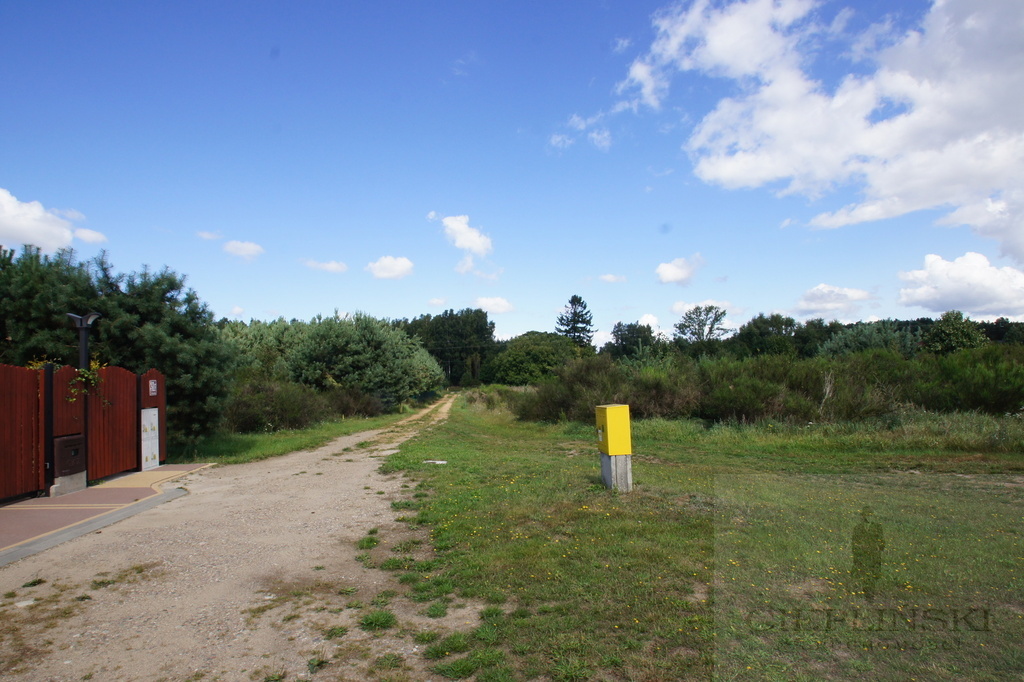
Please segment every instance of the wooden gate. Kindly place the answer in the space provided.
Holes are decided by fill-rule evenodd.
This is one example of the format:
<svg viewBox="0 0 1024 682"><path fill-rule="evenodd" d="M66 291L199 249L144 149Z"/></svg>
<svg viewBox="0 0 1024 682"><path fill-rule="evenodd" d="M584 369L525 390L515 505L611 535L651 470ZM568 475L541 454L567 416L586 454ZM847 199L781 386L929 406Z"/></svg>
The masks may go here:
<svg viewBox="0 0 1024 682"><path fill-rule="evenodd" d="M38 490L45 486L45 468L43 462L43 436L41 428L40 371L5 365L0 365L0 439L0 499Z"/></svg>
<svg viewBox="0 0 1024 682"><path fill-rule="evenodd" d="M78 370L67 366L54 370L37 370L0 365L0 500L46 490L53 482L53 439L81 434L86 435L87 475L90 481L141 468L140 409L157 407L160 439L159 462L166 461L166 406L164 377L158 370L150 370L140 377L124 368L108 367L98 369L98 384L87 387L78 378Z"/></svg>

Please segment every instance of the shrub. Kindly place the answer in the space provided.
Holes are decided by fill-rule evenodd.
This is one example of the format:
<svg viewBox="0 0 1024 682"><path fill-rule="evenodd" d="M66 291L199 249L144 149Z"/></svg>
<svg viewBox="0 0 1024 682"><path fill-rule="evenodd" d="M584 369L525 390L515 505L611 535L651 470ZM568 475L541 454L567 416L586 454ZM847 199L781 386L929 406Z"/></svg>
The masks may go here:
<svg viewBox="0 0 1024 682"><path fill-rule="evenodd" d="M1013 344L988 345L941 356L929 355L921 358L922 372L912 396L916 403L927 409L944 411L957 410L978 410L991 414L1015 413L1024 408L1024 346Z"/></svg>
<svg viewBox="0 0 1024 682"><path fill-rule="evenodd" d="M341 416L359 416L370 417L384 414L386 410L384 404L379 398L365 394L357 389L351 388L334 387L322 393L332 415Z"/></svg>
<svg viewBox="0 0 1024 682"><path fill-rule="evenodd" d="M292 382L256 379L237 383L225 409L225 426L233 432L260 432L304 428L326 418L331 412L327 399L310 388Z"/></svg>
<svg viewBox="0 0 1024 682"><path fill-rule="evenodd" d="M640 418L651 418L655 417L678 418L692 415L699 403L701 394L698 375L694 363L685 358L681 358L675 362L669 361L649 365L638 368L628 376L624 399L630 406L631 415Z"/></svg>
<svg viewBox="0 0 1024 682"><path fill-rule="evenodd" d="M511 406L518 418L537 421L550 421L560 419L579 421L592 421L594 405L624 402L626 377L621 367L605 354L575 360L556 370L556 377L540 382L536 391L519 394Z"/></svg>

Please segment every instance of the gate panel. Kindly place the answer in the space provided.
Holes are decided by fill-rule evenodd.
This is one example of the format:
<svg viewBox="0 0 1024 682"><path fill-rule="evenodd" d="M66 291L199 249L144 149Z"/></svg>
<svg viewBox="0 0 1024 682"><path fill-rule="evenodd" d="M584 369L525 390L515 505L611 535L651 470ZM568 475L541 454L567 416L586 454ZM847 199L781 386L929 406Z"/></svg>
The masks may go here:
<svg viewBox="0 0 1024 682"><path fill-rule="evenodd" d="M40 410L40 371L0 364L0 499L32 493L45 488L45 473L41 443Z"/></svg>
<svg viewBox="0 0 1024 682"><path fill-rule="evenodd" d="M138 442L139 418L136 374L119 367L105 367L98 370L99 384L90 391L88 411L89 417L88 442L88 479L94 480L108 477L125 471L136 470L139 466Z"/></svg>
<svg viewBox="0 0 1024 682"><path fill-rule="evenodd" d="M76 380L78 376L78 370L69 366L65 366L53 371L53 437L58 437L84 433L84 402L81 383Z"/></svg>

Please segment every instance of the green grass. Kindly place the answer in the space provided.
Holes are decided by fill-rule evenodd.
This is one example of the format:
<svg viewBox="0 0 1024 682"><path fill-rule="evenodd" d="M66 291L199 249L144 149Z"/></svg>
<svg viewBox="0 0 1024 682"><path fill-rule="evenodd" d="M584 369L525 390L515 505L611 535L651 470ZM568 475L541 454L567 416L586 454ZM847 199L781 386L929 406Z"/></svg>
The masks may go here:
<svg viewBox="0 0 1024 682"><path fill-rule="evenodd" d="M359 432L385 427L401 419L405 415L392 414L369 418L356 417L326 422L307 429L297 430L285 430L272 433L252 434L216 433L203 440L195 449L185 453L169 453L168 463L203 462L226 464L236 464L257 461L297 451L317 448L339 437Z"/></svg>
<svg viewBox="0 0 1024 682"><path fill-rule="evenodd" d="M412 525L428 527L440 559L408 595L413 601L431 601L453 594L494 604L468 642L469 656L441 661L432 670L447 677L582 679L853 679L1006 679L1024 664L1017 642L1024 633L1023 455L999 450L998 440L1018 424L970 415L905 415L885 423L852 425L726 425L707 428L702 422L657 420L633 423L633 493L621 494L604 489L593 429L585 425L519 423L502 411L491 412L459 402L448 421L405 443L388 464L408 471L433 493L421 501ZM874 602L868 602L850 577L851 538L861 507L871 505L886 534L885 562ZM918 630L910 640L897 631L866 631L865 617L886 618L899 627L914 610ZM842 622L827 633L793 626L793 619L823 618L828 609ZM437 642L428 649L432 657L454 654ZM505 652L486 664L474 653ZM449 461L443 468L422 463L431 458Z"/></svg>
<svg viewBox="0 0 1024 682"><path fill-rule="evenodd" d="M392 613L385 610L375 610L364 615L360 620L360 627L364 630L371 631L387 629L395 626L397 622L397 617Z"/></svg>

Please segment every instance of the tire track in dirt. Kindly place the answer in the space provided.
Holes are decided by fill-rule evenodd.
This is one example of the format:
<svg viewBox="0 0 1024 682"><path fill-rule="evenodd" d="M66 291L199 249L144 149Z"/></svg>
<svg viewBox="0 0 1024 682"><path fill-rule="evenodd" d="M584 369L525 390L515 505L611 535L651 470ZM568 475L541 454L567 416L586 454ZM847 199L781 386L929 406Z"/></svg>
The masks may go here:
<svg viewBox="0 0 1024 682"><path fill-rule="evenodd" d="M382 459L407 439L447 418L455 396L450 396L386 429L344 436L320 448L253 463L200 470L177 482L190 494L0 569L0 676L13 680L264 680L283 673L290 679L306 679L310 660L326 661L316 679L373 679L372 662L384 653L402 656L404 668L388 672L416 680L432 680L414 632L466 630L478 624L479 605L454 606L444 618L427 618L423 606L407 599L395 575L364 565L355 544L375 527L381 545L371 551L377 557L399 556L390 550L401 544L403 555L422 560L432 557L428 534L398 521L390 502L410 498L414 483L397 474L385 475L377 471ZM361 631L359 618L393 593L387 608L398 617L398 625L379 634ZM35 579L46 581L31 588L22 587Z"/></svg>

